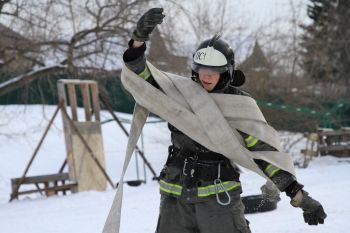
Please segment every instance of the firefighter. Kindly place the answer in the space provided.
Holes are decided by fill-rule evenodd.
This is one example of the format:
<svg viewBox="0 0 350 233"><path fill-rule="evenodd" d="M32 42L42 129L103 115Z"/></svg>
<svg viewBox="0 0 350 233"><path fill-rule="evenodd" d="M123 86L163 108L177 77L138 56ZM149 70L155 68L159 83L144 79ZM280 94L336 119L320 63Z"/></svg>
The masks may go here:
<svg viewBox="0 0 350 233"><path fill-rule="evenodd" d="M168 124L171 135L171 144L169 148L168 158L159 178L161 198L160 211L156 233L250 233L249 224L244 215L244 207L240 195L242 191L239 172L236 166L229 161L225 156L209 150L186 135L172 125ZM237 95L249 95L237 87L244 76L242 72L235 69L234 53L230 47L218 34L202 42L196 50L193 56L192 67L192 80L199 83L207 92ZM291 204L302 209L305 222L311 225L323 224L326 215L321 204L317 201L310 197L293 175L263 160L254 160L259 167L281 192L285 192L291 199ZM164 20L163 8L152 8L139 19L128 48L123 55L123 60L128 68L155 87L159 88L147 66L145 56L146 44L154 28ZM239 131L244 140L246 148L252 151L277 151L273 147L252 136ZM265 194L269 198L269 189L264 188ZM272 192L270 197L276 199L276 195Z"/></svg>

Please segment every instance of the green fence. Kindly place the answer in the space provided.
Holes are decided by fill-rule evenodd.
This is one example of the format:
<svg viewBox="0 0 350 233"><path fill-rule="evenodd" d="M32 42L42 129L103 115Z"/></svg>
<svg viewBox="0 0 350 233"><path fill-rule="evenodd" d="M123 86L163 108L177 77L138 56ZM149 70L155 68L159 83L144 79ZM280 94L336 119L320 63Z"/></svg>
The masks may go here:
<svg viewBox="0 0 350 233"><path fill-rule="evenodd" d="M55 75L48 78L44 77L40 79L34 81L29 84L15 90L7 94L0 97L0 105L15 104L41 104L56 105L58 102L57 88L56 84L59 79L66 79L71 77L63 75ZM98 82L100 91L101 92L108 97L108 99L112 106L113 110L121 112L132 113L134 105L134 101L131 95L127 93L125 89L122 87L121 82L119 76L117 77L110 77L95 79ZM78 94L78 106L82 106L82 99ZM93 78L85 78L90 80ZM0 81L0 83L5 80Z"/></svg>
<svg viewBox="0 0 350 233"><path fill-rule="evenodd" d="M258 105L262 108L271 109L284 112L300 114L317 119L321 127L333 128L350 127L350 101L346 100L331 101L322 103L322 108L328 111L317 111L309 107L301 106L301 107L263 101L264 100L257 100ZM41 104L56 105L58 101L57 90L56 84L59 79L71 78L66 75L54 75L56 76L44 77L34 81L5 95L0 96L0 105L13 104ZM132 113L135 102L132 97L122 86L119 74L114 77L105 77L96 79L89 77L85 78L95 80L99 83L100 91L107 96L112 106L113 110L128 113ZM78 97L78 106L82 106L81 98ZM6 80L4 77L0 78L0 83Z"/></svg>
<svg viewBox="0 0 350 233"><path fill-rule="evenodd" d="M350 127L350 101L344 100L340 100L332 102L325 102L321 105L328 111L318 111L305 107L299 107L288 105L257 100L258 106L265 108L272 109L294 113L302 114L320 119L320 127L329 128L334 128L336 129L342 127Z"/></svg>

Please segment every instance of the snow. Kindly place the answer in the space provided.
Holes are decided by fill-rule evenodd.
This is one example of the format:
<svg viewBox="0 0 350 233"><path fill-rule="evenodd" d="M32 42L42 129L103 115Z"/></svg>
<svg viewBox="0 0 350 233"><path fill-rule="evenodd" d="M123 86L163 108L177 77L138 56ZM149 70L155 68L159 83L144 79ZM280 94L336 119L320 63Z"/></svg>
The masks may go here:
<svg viewBox="0 0 350 233"><path fill-rule="evenodd" d="M33 195L8 203L10 192L10 179L21 176L27 163L33 152L50 118L55 110L55 106L38 106L9 105L11 106L0 106L0 233L64 233L77 232L92 233L101 232L115 193L111 188L104 192L92 191L46 198L38 195ZM307 169L296 169L298 180L305 185L305 189L316 199L322 203L328 215L324 225L316 226L309 226L304 223L301 210L290 206L289 199L283 193L277 209L271 212L246 215L253 233L298 233L302 232L333 233L344 233L349 232L350 206L347 196L350 191L350 158L341 159L329 156L313 159ZM121 233L150 233L155 231L158 216L159 204L159 194L157 182L151 180L152 176L147 170L147 183L138 187L131 187L125 184ZM65 152L61 116L58 115L33 164L27 175L39 175L56 173L64 160ZM118 179L122 165L127 140L121 129L115 123L111 122L102 126L104 147L108 173L115 183ZM156 171L160 171L166 159L167 147L170 141L166 123L147 124L144 131L145 149L145 154ZM262 178L250 172L244 171L241 177L243 188L243 195L256 194L260 192L259 188L264 182ZM126 177L128 181L136 178L135 161L131 161ZM299 138L301 134L294 134L282 132L283 139L287 144ZM305 143L302 139L290 152L293 156L297 157L298 153ZM101 115L103 120L111 118L108 112L102 111ZM130 119L131 115L116 113L121 118ZM140 175L143 179L142 165L140 166ZM83 111L79 108L79 115L83 116ZM129 124L123 124L129 129Z"/></svg>

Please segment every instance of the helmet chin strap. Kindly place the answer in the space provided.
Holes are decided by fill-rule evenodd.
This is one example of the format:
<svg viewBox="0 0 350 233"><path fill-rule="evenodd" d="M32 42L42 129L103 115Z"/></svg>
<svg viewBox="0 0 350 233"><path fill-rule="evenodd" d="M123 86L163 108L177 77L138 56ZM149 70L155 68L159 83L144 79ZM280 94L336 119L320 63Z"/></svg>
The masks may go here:
<svg viewBox="0 0 350 233"><path fill-rule="evenodd" d="M192 70L192 74L191 77L192 81L199 83L200 81L199 82L199 77L198 73L197 73Z"/></svg>

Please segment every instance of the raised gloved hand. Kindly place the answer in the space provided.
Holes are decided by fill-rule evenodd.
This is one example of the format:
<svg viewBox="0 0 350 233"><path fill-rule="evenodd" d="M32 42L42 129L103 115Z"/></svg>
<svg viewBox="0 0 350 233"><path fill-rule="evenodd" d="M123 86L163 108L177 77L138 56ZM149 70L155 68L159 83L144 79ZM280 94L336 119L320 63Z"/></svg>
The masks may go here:
<svg viewBox="0 0 350 233"><path fill-rule="evenodd" d="M292 206L301 208L303 211L304 221L310 225L314 225L323 224L324 220L327 216L321 204L317 201L310 197L306 191L301 191L302 193L300 198L296 197L291 200L291 204Z"/></svg>
<svg viewBox="0 0 350 233"><path fill-rule="evenodd" d="M163 10L163 8L153 8L148 11L138 20L136 28L134 32L133 33L133 39L137 41L147 41L149 40L149 36L157 25L157 24L161 24L165 15L162 14Z"/></svg>

